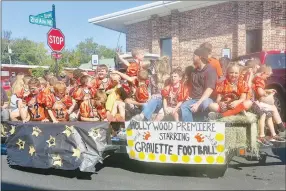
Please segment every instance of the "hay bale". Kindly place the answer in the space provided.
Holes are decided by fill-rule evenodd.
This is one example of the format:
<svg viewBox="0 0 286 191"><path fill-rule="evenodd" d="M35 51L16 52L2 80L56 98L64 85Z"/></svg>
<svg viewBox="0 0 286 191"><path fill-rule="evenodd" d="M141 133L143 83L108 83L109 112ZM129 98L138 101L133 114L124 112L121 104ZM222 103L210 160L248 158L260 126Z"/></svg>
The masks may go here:
<svg viewBox="0 0 286 191"><path fill-rule="evenodd" d="M258 130L257 122L258 119L256 115L252 113L248 112L247 111L246 115L238 115L225 117L220 119L216 120L216 122L225 122L227 123L226 127L225 136L225 145L226 149L234 149L243 147L244 148L248 148L254 152L254 153L258 155L259 145L257 142Z"/></svg>
<svg viewBox="0 0 286 191"><path fill-rule="evenodd" d="M246 112L246 115L241 115L241 114L225 117L222 118L215 121L219 122L236 123L242 124L246 124L257 123L258 118L257 117L255 114L248 112Z"/></svg>

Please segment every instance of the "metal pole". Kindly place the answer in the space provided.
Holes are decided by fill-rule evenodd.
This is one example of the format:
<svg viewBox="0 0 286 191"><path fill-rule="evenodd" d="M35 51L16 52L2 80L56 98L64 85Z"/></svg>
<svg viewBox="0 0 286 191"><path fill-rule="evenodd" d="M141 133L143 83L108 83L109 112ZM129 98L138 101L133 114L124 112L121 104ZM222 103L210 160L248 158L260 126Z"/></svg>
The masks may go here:
<svg viewBox="0 0 286 191"><path fill-rule="evenodd" d="M56 21L55 10L55 6L53 3L52 7L52 11L53 21L53 28L56 28ZM58 69L59 71L58 66L57 56L55 56L55 65L56 73L56 77L58 77L58 71L59 73Z"/></svg>
<svg viewBox="0 0 286 191"><path fill-rule="evenodd" d="M11 42L8 42L8 53L9 57L10 65L12 64L11 55L9 44Z"/></svg>

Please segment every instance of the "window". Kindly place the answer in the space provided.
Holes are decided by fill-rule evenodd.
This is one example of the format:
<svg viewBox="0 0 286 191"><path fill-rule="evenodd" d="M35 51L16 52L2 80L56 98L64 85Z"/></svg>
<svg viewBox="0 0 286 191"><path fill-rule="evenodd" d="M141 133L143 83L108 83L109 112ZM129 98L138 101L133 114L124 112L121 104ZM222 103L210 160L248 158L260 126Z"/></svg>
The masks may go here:
<svg viewBox="0 0 286 191"><path fill-rule="evenodd" d="M1 76L5 77L3 76L9 76L9 71L1 71Z"/></svg>
<svg viewBox="0 0 286 191"><path fill-rule="evenodd" d="M160 42L161 56L168 56L170 60L170 64L171 66L172 54L172 39L170 38L164 38L166 39L161 39Z"/></svg>
<svg viewBox="0 0 286 191"><path fill-rule="evenodd" d="M248 54L262 51L262 30L260 29L256 29L254 30L250 30L246 31L246 53Z"/></svg>
<svg viewBox="0 0 286 191"><path fill-rule="evenodd" d="M271 54L267 55L265 62L266 64L271 66L272 69L285 69L286 67L286 54L284 53L280 53L282 54Z"/></svg>

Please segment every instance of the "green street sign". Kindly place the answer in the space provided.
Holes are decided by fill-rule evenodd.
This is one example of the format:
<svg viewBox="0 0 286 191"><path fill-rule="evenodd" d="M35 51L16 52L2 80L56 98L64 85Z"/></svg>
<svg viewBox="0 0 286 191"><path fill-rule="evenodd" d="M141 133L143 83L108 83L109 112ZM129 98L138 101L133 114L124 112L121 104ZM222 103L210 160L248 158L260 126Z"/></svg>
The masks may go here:
<svg viewBox="0 0 286 191"><path fill-rule="evenodd" d="M52 11L47 11L49 12L42 13L37 15L37 17L39 17L47 19L52 19Z"/></svg>
<svg viewBox="0 0 286 191"><path fill-rule="evenodd" d="M53 27L53 19L43 18L45 17L40 17L37 15L38 16L30 15L29 18L29 22L32 24L34 24L46 26Z"/></svg>

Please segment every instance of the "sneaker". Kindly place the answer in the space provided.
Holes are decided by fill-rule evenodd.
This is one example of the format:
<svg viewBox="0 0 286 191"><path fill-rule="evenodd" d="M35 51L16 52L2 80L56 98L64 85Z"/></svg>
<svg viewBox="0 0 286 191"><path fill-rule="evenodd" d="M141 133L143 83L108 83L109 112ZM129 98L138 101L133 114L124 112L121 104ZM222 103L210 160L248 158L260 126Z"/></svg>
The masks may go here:
<svg viewBox="0 0 286 191"><path fill-rule="evenodd" d="M247 116L247 114L245 110L241 111L243 112L240 112L241 115L246 116Z"/></svg>
<svg viewBox="0 0 286 191"><path fill-rule="evenodd" d="M223 117L222 116L220 113L216 112L211 112L208 114L208 118L211 120L215 120Z"/></svg>
<svg viewBox="0 0 286 191"><path fill-rule="evenodd" d="M127 137L126 132L126 130L124 128L120 128L122 129L117 133L117 136L118 138L126 140L126 135Z"/></svg>
<svg viewBox="0 0 286 191"><path fill-rule="evenodd" d="M276 136L272 136L270 140L270 141L275 142L286 142L286 140L278 135L274 135Z"/></svg>
<svg viewBox="0 0 286 191"><path fill-rule="evenodd" d="M258 137L257 140L257 142L263 145L264 146L273 146L273 144L264 137Z"/></svg>
<svg viewBox="0 0 286 191"><path fill-rule="evenodd" d="M139 114L135 115L132 119L138 121L143 121L144 119L144 115Z"/></svg>
<svg viewBox="0 0 286 191"><path fill-rule="evenodd" d="M278 126L278 131L280 132L284 132L285 131L285 127L284 124L282 128L282 126Z"/></svg>

